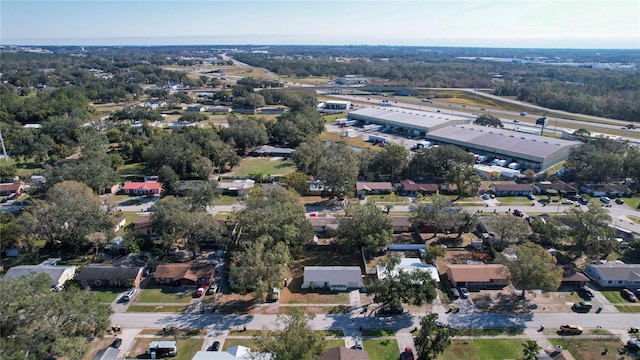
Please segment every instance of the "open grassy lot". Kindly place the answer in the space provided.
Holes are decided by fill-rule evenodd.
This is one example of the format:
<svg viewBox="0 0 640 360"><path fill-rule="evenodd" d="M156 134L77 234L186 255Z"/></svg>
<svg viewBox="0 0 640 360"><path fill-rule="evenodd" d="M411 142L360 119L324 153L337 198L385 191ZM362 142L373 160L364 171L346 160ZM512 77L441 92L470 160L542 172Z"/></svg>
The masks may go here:
<svg viewBox="0 0 640 360"><path fill-rule="evenodd" d="M124 290L120 289L102 289L95 291L91 291L96 299L101 302L110 302L114 301L119 294Z"/></svg>
<svg viewBox="0 0 640 360"><path fill-rule="evenodd" d="M623 198L623 199L627 205L634 209L640 209L640 196L633 196L635 197L627 198Z"/></svg>
<svg viewBox="0 0 640 360"><path fill-rule="evenodd" d="M272 175L279 174L284 175L295 171L295 166L291 160L273 160L270 158L262 158L246 157L241 160L239 165L233 168L233 174L242 176L246 175L255 174Z"/></svg>
<svg viewBox="0 0 640 360"><path fill-rule="evenodd" d="M624 345L621 341L613 340L585 339L549 338L549 341L554 345L560 345L574 356L576 360L587 360L618 359L618 350L622 349ZM604 355L603 350L608 348L608 352Z"/></svg>
<svg viewBox="0 0 640 360"><path fill-rule="evenodd" d="M626 303L627 301L621 296L619 291L617 290L601 290L602 295L610 302L613 303Z"/></svg>
<svg viewBox="0 0 640 360"><path fill-rule="evenodd" d="M190 303L192 299L190 290L178 287L155 287L143 289L137 301L139 303L173 303L186 304Z"/></svg>
<svg viewBox="0 0 640 360"><path fill-rule="evenodd" d="M471 359L475 360L500 359L519 359L523 356L522 349L522 344L525 339L455 339L452 343L438 359L445 360L452 360Z"/></svg>
<svg viewBox="0 0 640 360"><path fill-rule="evenodd" d="M342 339L328 339L327 341L326 339L325 351L327 351L332 348L337 347L344 347L345 345L345 341Z"/></svg>
<svg viewBox="0 0 640 360"><path fill-rule="evenodd" d="M363 346L364 350L368 353L370 360L394 360L398 359L400 354L397 342L395 339L391 339L377 340L368 339L363 341Z"/></svg>
<svg viewBox="0 0 640 360"><path fill-rule="evenodd" d="M129 305L126 312L152 312L150 313L157 312L164 313L183 312L186 308L186 306L166 305L157 305L159 306L153 305Z"/></svg>
<svg viewBox="0 0 640 360"><path fill-rule="evenodd" d="M130 175L146 175L146 166L142 163L129 163L131 164L126 164L119 168L116 172L119 176Z"/></svg>
<svg viewBox="0 0 640 360"><path fill-rule="evenodd" d="M177 346L178 352L176 356L171 359L175 360L189 360L193 358L196 352L201 350L204 339L177 339ZM150 355L146 353L148 351L149 345L152 341L162 341L167 339L165 338L137 338L134 343L129 353L128 358L150 359Z"/></svg>

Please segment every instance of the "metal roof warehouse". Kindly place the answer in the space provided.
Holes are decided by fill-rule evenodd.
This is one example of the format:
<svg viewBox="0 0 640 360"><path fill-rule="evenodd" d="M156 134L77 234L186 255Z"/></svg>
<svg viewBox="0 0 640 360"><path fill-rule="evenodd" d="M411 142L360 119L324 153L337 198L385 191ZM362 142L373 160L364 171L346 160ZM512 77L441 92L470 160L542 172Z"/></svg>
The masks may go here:
<svg viewBox="0 0 640 360"><path fill-rule="evenodd" d="M447 144L459 146L468 151L483 155L505 159L509 162L519 162L523 169L530 168L536 170L545 170L567 159L571 148L578 146L582 142L551 138L538 135L519 133L513 131L466 124L448 126L428 133L425 137L437 144Z"/></svg>
<svg viewBox="0 0 640 360"><path fill-rule="evenodd" d="M365 124L378 124L382 125L387 129L391 129L409 134L423 136L427 133L454 124L468 124L470 120L464 117L434 112L420 111L394 107L368 107L348 113L349 120L355 120Z"/></svg>

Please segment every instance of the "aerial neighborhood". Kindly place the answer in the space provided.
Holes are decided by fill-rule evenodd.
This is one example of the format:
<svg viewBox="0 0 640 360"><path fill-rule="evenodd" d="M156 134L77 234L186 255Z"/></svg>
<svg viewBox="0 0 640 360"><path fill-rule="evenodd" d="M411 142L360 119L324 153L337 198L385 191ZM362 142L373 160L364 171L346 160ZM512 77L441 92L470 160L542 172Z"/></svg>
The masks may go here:
<svg viewBox="0 0 640 360"><path fill-rule="evenodd" d="M633 90L620 90L626 76L640 83L638 71L602 70L594 67L468 59L467 52L454 48L419 54L392 47L355 47L273 46L267 50L246 46L106 47L0 47L1 204L0 359L118 359L174 357L178 359L459 359L463 353L482 359L525 358L530 359L637 359L640 315L640 187L640 103L620 100ZM573 78L611 90L609 95L565 88ZM552 55L577 61L591 55L559 49ZM624 62L632 58L616 53L603 53L601 61ZM538 82L549 81L556 102ZM492 59L507 55L493 48ZM586 98L602 107L583 106Z"/></svg>

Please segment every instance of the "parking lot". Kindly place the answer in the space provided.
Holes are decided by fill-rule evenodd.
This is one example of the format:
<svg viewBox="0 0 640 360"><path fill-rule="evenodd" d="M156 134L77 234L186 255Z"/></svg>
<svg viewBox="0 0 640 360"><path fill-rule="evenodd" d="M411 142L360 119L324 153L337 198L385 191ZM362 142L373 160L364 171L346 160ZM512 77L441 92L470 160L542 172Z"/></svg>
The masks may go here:
<svg viewBox="0 0 640 360"><path fill-rule="evenodd" d="M417 143L425 141L417 138L413 139L408 138L397 134L386 133L381 131L367 131L360 127L356 127L352 126L342 127L339 125L331 124L325 125L327 132L340 133L338 134L346 133L347 130L355 131L357 137L359 137L365 141L369 141L369 136L371 135L383 137L389 139L389 142L400 145L408 149L412 149Z"/></svg>

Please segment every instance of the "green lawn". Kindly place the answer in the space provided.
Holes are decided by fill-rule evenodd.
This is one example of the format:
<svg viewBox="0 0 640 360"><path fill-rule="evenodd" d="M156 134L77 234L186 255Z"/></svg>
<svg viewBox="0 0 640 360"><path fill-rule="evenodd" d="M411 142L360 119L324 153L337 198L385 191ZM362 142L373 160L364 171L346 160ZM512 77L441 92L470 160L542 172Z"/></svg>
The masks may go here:
<svg viewBox="0 0 640 360"><path fill-rule="evenodd" d="M124 235L125 228L133 224L133 222L139 215L139 213L135 212L129 212L123 211L118 214L118 217L123 216L126 220L125 226L118 230L115 235L120 236Z"/></svg>
<svg viewBox="0 0 640 360"><path fill-rule="evenodd" d="M615 290L603 290L601 291L600 291L605 298L607 298L608 301L612 303L623 303L628 302L620 295L619 291Z"/></svg>
<svg viewBox="0 0 640 360"><path fill-rule="evenodd" d="M616 309L621 312L634 313L640 313L640 306L628 305L615 305Z"/></svg>
<svg viewBox="0 0 640 360"><path fill-rule="evenodd" d="M145 175L147 171L146 166L142 163L129 163L131 164L126 164L119 168L116 172L119 176L128 175Z"/></svg>
<svg viewBox="0 0 640 360"><path fill-rule="evenodd" d="M204 340L202 339L179 339L177 345L179 350L177 356L172 359L177 360L190 360L194 357L196 352L201 350Z"/></svg>
<svg viewBox="0 0 640 360"><path fill-rule="evenodd" d="M500 359L518 359L522 358L523 354L522 350L523 348L522 344L526 339L455 339L452 343L439 358L442 360L452 360L471 359L475 360Z"/></svg>
<svg viewBox="0 0 640 360"><path fill-rule="evenodd" d="M109 303L115 300L118 295L122 292L122 289L104 289L106 290L91 291L96 299L101 302L109 302Z"/></svg>
<svg viewBox="0 0 640 360"><path fill-rule="evenodd" d="M225 351L234 346L239 345L247 347L251 349L256 349L256 342L252 339L231 339L227 338L224 342L223 346L222 351Z"/></svg>
<svg viewBox="0 0 640 360"><path fill-rule="evenodd" d="M364 350L368 353L370 360L397 360L400 353L396 339L374 340L367 339L369 340L363 340L363 346Z"/></svg>
<svg viewBox="0 0 640 360"><path fill-rule="evenodd" d="M634 209L640 209L640 196L635 196L631 198L623 198L626 204Z"/></svg>
<svg viewBox="0 0 640 360"><path fill-rule="evenodd" d="M186 290L179 287L162 287L158 288L151 288L143 289L139 298L136 302L141 303L180 303L178 304L186 303L190 303L192 299L190 290Z"/></svg>
<svg viewBox="0 0 640 360"><path fill-rule="evenodd" d="M248 175L253 174L272 175L279 174L284 175L295 171L295 166L293 162L289 160L278 160L272 161L268 158L243 158L238 166L233 168L234 175Z"/></svg>
<svg viewBox="0 0 640 360"><path fill-rule="evenodd" d="M530 205L531 201L525 197L512 197L506 196L504 197L497 197L496 200L505 205L514 204L516 203L521 204Z"/></svg>
<svg viewBox="0 0 640 360"><path fill-rule="evenodd" d="M169 306L139 305L129 305L127 311L128 312L160 312L164 313L183 312L186 308L186 306L175 306L173 305Z"/></svg>
<svg viewBox="0 0 640 360"><path fill-rule="evenodd" d="M238 199L239 198L235 196L225 195L220 195L219 197L214 200L214 205L233 205Z"/></svg>
<svg viewBox="0 0 640 360"><path fill-rule="evenodd" d="M621 341L611 340L589 339L579 339L557 338L549 338L549 341L555 346L560 345L574 356L576 360L596 360L619 359L618 354L618 350L622 349L624 345ZM604 348L608 349L607 354L603 354Z"/></svg>
<svg viewBox="0 0 640 360"><path fill-rule="evenodd" d="M326 340L325 352L332 348L337 347L343 347L345 346L345 342L344 339L328 339L330 340Z"/></svg>
<svg viewBox="0 0 640 360"><path fill-rule="evenodd" d="M362 331L362 336L372 337L376 337L395 336L396 331L391 330L366 330L366 329Z"/></svg>

